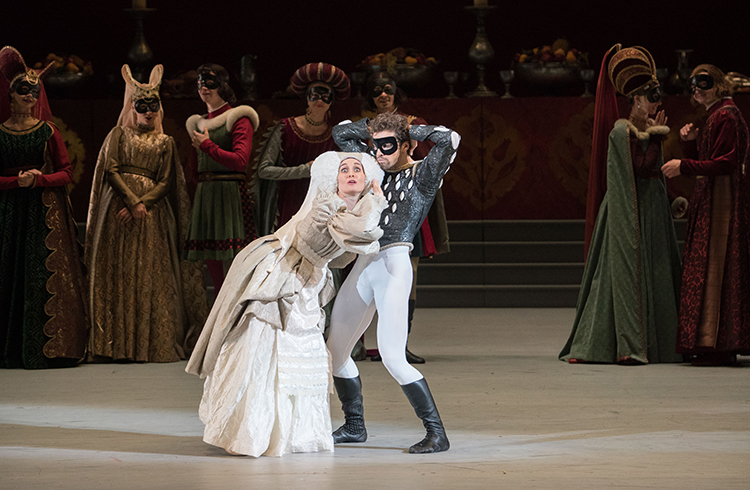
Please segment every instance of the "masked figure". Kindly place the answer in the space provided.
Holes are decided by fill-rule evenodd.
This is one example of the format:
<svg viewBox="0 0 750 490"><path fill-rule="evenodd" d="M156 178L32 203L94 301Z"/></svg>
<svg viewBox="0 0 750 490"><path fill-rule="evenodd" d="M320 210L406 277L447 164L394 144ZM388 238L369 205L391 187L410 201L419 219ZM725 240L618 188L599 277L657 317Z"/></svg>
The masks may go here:
<svg viewBox="0 0 750 490"><path fill-rule="evenodd" d="M426 219L422 223L412 242L413 247L410 253L412 269L412 287L409 294L408 306L409 310L408 323L408 333L411 332L417 300L417 274L420 258L450 252L448 228L441 188L438 190ZM427 125L426 121L420 117L403 113L398 109L406 99L406 94L397 86L397 82L387 72L376 72L369 79L367 85L368 92L364 105L364 112L385 113L396 113L407 117L409 124L418 125ZM424 159L434 144L429 141L413 142L409 153L413 159L418 161ZM421 364L425 362L424 358L413 353L409 349L407 343L406 354L407 361L413 364ZM370 357L374 361L381 361L380 354Z"/></svg>
<svg viewBox="0 0 750 490"><path fill-rule="evenodd" d="M335 443L367 441L367 433L364 423L361 384L358 369L350 354L355 343L368 327L376 309L378 313L377 334L379 350L384 366L399 384L426 429L426 437L409 448L409 453L430 453L448 450L450 445L431 392L422 374L406 361L406 345L408 326L408 298L412 283L412 271L409 255L414 237L425 219L444 176L455 157L460 141L458 134L444 127L409 125L406 117L392 113L382 113L373 120L363 119L354 123L347 121L334 128L334 137L341 148L352 151L369 149L366 143L371 138L377 162L386 173L382 187L389 205L381 216L380 225L384 232L380 242L380 252L374 256L360 257L342 286L334 303L328 345L331 352L334 382L346 419L345 424L334 432ZM433 142L434 146L423 160L415 161L408 155L412 140Z"/></svg>
<svg viewBox="0 0 750 490"><path fill-rule="evenodd" d="M308 189L311 163L321 153L337 149L332 137L329 116L331 107L336 99L346 100L350 92L350 81L344 72L335 66L325 63L309 63L296 70L290 81L293 92L306 100L307 108L304 115L286 118L271 127L256 159L256 171L254 175L254 193L258 209L256 222L259 234L269 234L286 223L299 208Z"/></svg>
<svg viewBox="0 0 750 490"><path fill-rule="evenodd" d="M84 355L88 325L85 303L85 283L80 245L66 186L72 181L72 169L61 134L51 122L52 117L41 79L51 69L51 64L40 70L29 69L19 52L11 47L4 47L0 52L0 137L0 279L0 367L36 369L71 366L77 364Z"/></svg>
<svg viewBox="0 0 750 490"><path fill-rule="evenodd" d="M597 93L587 216L596 216L587 256L574 325L568 341L560 354L560 359L572 362L590 362L632 364L679 362L682 358L674 351L679 293L680 258L665 181L659 170L662 163L662 140L669 131L664 111L657 112L661 97L653 59L648 51L640 47L621 48L616 44L606 55L602 65ZM629 98L631 109L627 119L617 119L616 91ZM603 195L600 203L592 202L592 196Z"/></svg>
<svg viewBox="0 0 750 490"><path fill-rule="evenodd" d="M163 68L158 64L151 73L149 83L142 84L134 80L128 66L124 65L121 72L126 84L123 107L117 126L110 131L102 146L94 173L87 224L86 253L90 287L89 297L93 326L89 344L89 358L93 361L122 360L156 362L170 362L185 358L207 315L207 304L200 263L187 263L181 259L190 211L185 180L174 140L162 131L163 110L160 103L159 90Z"/></svg>
<svg viewBox="0 0 750 490"><path fill-rule="evenodd" d="M731 98L731 87L723 72L713 65L703 64L694 69L690 80L695 104L704 106L708 115L701 129L690 123L681 129L680 136L685 158L671 160L664 165L663 171L669 178L681 174L695 176L696 181L689 211L685 245L677 349L683 354L692 356L693 365L725 365L734 363L737 355L750 355L750 202L747 164L749 144L748 127L741 113Z"/></svg>
<svg viewBox="0 0 750 490"><path fill-rule="evenodd" d="M354 258L354 254L375 254L382 231L377 225L386 203L378 183L383 174L373 159L367 154L326 152L312 164L309 190L300 210L274 234L257 239L236 257L186 370L206 378L200 408L200 418L205 423L204 441L226 449L231 454L279 456L291 452L333 451L329 404L330 382L329 358L323 338L324 315L321 307L332 298L334 289L330 267L342 267Z"/></svg>
<svg viewBox="0 0 750 490"><path fill-rule="evenodd" d="M254 204L246 182L246 172L251 153L253 134L259 123L259 118L255 110L248 106L231 107L237 100L228 82L230 76L221 65L209 63L199 66L198 94L208 108L208 114L191 116L185 124L197 153L193 173L198 179L193 206L193 212L188 233L188 259L193 261L204 260L213 281L215 296L219 292L224 276L224 267L248 244L256 238L253 210Z"/></svg>

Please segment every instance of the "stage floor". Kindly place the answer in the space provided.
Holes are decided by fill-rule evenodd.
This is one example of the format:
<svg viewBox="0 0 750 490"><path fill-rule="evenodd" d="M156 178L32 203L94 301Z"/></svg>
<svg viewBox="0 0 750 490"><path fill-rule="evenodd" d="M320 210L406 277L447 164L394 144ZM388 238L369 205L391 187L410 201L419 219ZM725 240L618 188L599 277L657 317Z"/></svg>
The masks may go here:
<svg viewBox="0 0 750 490"><path fill-rule="evenodd" d="M448 452L431 455L410 455L404 450L423 437L423 429L402 392L380 363L360 361L369 440L365 444L337 446L334 453L294 454L278 458L233 457L202 442L202 425L196 414L203 382L184 372L185 363L84 365L72 369L40 371L0 370L0 489L27 489L256 489L482 488L629 489L747 489L750 478L750 358L742 358L744 367L697 368L684 364L628 367L612 365L567 365L555 357L569 335L574 309L417 309L410 347L429 361L420 367L431 387L452 443ZM334 428L343 419L337 401L332 408Z"/></svg>

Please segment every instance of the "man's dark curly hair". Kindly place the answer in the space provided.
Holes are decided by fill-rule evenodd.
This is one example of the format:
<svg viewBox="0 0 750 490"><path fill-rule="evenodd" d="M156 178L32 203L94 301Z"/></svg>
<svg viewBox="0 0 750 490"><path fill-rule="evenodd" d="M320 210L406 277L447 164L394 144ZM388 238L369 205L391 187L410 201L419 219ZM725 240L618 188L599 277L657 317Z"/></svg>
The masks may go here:
<svg viewBox="0 0 750 490"><path fill-rule="evenodd" d="M198 75L211 73L212 71L215 75L220 85L218 89L218 95L226 102L233 106L235 105L237 99L233 90L229 85L229 76L227 70L220 65L212 63L204 63L197 69Z"/></svg>
<svg viewBox="0 0 750 490"><path fill-rule="evenodd" d="M370 134L386 131L390 131L394 132L399 146L406 142L411 142L409 131L409 123L407 117L396 113L382 113L370 121Z"/></svg>

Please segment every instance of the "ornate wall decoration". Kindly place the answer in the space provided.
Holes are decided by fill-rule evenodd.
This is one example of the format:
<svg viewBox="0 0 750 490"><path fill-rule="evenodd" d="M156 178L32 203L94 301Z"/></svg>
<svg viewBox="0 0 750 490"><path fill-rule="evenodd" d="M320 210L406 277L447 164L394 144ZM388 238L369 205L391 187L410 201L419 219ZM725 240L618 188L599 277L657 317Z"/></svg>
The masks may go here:
<svg viewBox="0 0 750 490"><path fill-rule="evenodd" d="M60 132L67 149L68 154L73 170L73 179L68 189L73 190L80 180L85 168L85 161L86 151L83 143L76 132L69 128L61 118L53 116L52 122Z"/></svg>
<svg viewBox="0 0 750 490"><path fill-rule="evenodd" d="M573 115L570 119L568 124L560 128L550 145L549 152L549 165L550 169L563 188L578 201L585 204L587 195L589 167L593 129L594 103L592 102L586 106L582 112Z"/></svg>

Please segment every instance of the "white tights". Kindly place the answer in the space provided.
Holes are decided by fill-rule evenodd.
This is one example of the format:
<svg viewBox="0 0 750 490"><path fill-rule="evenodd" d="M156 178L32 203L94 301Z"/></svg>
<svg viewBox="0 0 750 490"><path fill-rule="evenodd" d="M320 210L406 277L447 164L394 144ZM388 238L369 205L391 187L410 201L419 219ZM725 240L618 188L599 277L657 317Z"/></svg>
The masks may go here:
<svg viewBox="0 0 750 490"><path fill-rule="evenodd" d="M391 247L371 256L360 256L338 293L333 308L327 345L332 355L333 376L352 379L360 374L350 354L356 342L368 328L376 308L378 312L377 337L378 349L385 367L401 386L423 378L422 374L407 362L405 355L408 331L408 300L411 288L412 272L408 246Z"/></svg>

